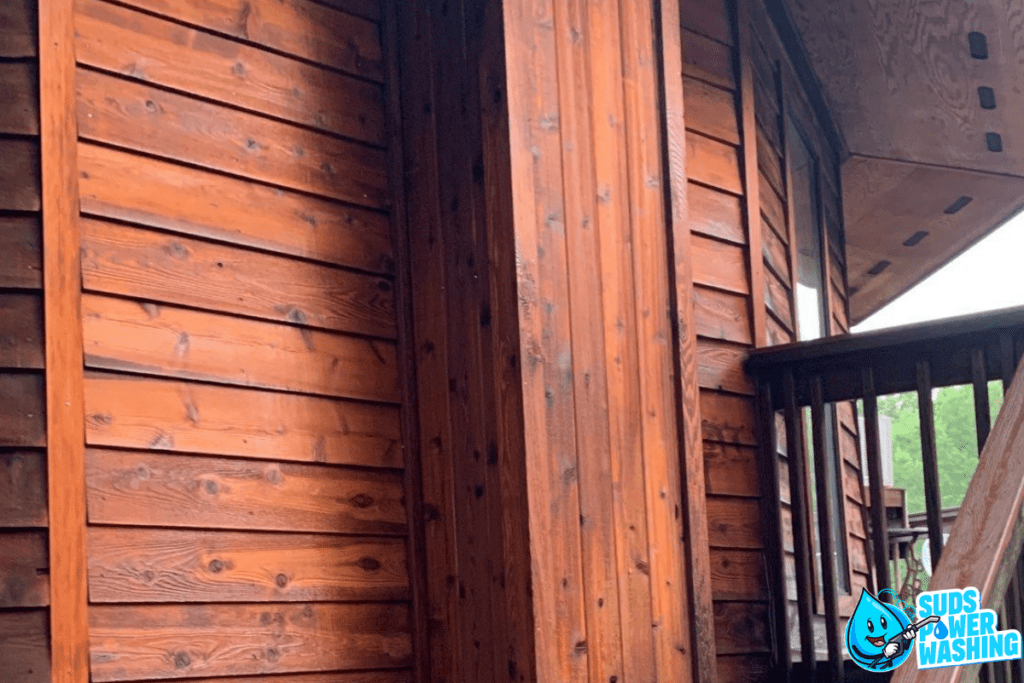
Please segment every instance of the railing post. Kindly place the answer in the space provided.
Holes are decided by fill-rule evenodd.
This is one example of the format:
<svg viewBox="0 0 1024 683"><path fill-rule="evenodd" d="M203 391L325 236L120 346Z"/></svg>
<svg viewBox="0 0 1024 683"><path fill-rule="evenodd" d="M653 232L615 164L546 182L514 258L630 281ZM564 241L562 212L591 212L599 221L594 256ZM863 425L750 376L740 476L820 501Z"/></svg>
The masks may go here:
<svg viewBox="0 0 1024 683"><path fill-rule="evenodd" d="M796 396L794 371L789 367L783 375L783 393L791 506L799 622L799 634L801 646L801 661L812 679L816 665L813 626L813 587L811 579L812 566L806 484L807 480L804 435L800 427L800 414Z"/></svg>
<svg viewBox="0 0 1024 683"><path fill-rule="evenodd" d="M788 599L785 578L785 556L781 518L781 504L780 475L778 463L776 423L770 381L764 379L758 383L757 402L760 426L762 494L763 513L767 521L766 538L767 571L774 632L773 644L772 669L789 680L792 669L792 661L789 639Z"/></svg>
<svg viewBox="0 0 1024 683"><path fill-rule="evenodd" d="M816 374L811 380L811 405L814 459L816 474L815 478L821 552L822 576L827 647L833 682L842 683L843 675L842 653L840 638L836 576L835 543L831 505L834 496L833 485L828 475L828 454L826 450L825 422L822 377Z"/></svg>
<svg viewBox="0 0 1024 683"><path fill-rule="evenodd" d="M876 591L891 587L889 576L889 545L887 523L885 512L878 415L877 399L872 368L867 366L862 372L866 451L870 493L873 554L876 574Z"/></svg>
<svg viewBox="0 0 1024 683"><path fill-rule="evenodd" d="M943 544L943 534L941 508L941 498L939 482L932 390L929 360L922 359L917 362L917 388L919 403L920 430L926 511L933 572L941 556Z"/></svg>
<svg viewBox="0 0 1024 683"><path fill-rule="evenodd" d="M977 347L971 351L972 377L978 450L980 456L991 429L991 423L985 351L983 347Z"/></svg>

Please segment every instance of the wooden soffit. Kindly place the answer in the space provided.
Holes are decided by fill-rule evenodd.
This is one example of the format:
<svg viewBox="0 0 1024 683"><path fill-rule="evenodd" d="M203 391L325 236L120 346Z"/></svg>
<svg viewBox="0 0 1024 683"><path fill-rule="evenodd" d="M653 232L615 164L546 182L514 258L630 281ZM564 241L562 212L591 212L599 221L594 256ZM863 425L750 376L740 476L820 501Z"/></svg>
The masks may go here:
<svg viewBox="0 0 1024 683"><path fill-rule="evenodd" d="M899 295L1017 212L1024 203L1024 116L1020 105L1024 82L1024 0L785 0L785 5L845 143L847 155L843 172L852 320L858 322Z"/></svg>

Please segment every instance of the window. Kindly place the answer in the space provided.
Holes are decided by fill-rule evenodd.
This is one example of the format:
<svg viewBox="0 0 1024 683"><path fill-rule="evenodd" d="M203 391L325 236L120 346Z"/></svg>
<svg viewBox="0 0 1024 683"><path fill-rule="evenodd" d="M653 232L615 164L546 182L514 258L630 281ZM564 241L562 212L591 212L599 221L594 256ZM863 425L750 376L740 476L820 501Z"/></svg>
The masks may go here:
<svg viewBox="0 0 1024 683"><path fill-rule="evenodd" d="M827 299L828 292L824 268L825 252L819 178L820 165L792 119L787 121L787 137L792 171L791 204L795 230L797 279L795 297L798 339L804 341L829 335ZM810 474L809 490L813 524L812 535L818 536L818 513L815 484L816 476L826 476L835 495L830 502L834 546L831 550L835 559L837 588L849 595L850 587L840 458L838 452L837 422L834 407L830 405L825 409L826 473L815 472L810 427L810 409L805 409L804 420L807 427L807 470ZM821 551L819 538L815 566L818 586L822 584Z"/></svg>

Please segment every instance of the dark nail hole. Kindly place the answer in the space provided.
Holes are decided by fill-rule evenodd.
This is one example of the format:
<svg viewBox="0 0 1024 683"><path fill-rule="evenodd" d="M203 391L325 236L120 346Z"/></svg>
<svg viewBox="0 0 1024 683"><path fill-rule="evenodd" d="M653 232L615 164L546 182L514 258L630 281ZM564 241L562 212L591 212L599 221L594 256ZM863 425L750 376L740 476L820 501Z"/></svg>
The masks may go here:
<svg viewBox="0 0 1024 683"><path fill-rule="evenodd" d="M969 196L961 196L953 203L947 207L943 212L949 215L952 215L957 213L973 201L973 198Z"/></svg>
<svg viewBox="0 0 1024 683"><path fill-rule="evenodd" d="M869 274L874 276L878 275L891 265L891 262L887 260L882 260L877 263L870 269L868 271Z"/></svg>
<svg viewBox="0 0 1024 683"><path fill-rule="evenodd" d="M986 133L986 144L989 151L994 152L1003 152L1003 147L1001 137L999 133L988 132L990 133Z"/></svg>
<svg viewBox="0 0 1024 683"><path fill-rule="evenodd" d="M978 91L980 106L984 109L990 110L996 108L995 94L993 88L986 86L979 86Z"/></svg>
<svg viewBox="0 0 1024 683"><path fill-rule="evenodd" d="M976 59L988 59L987 40L985 34L975 31L968 34L968 39L971 56Z"/></svg>
<svg viewBox="0 0 1024 683"><path fill-rule="evenodd" d="M907 247L911 247L915 246L928 236L930 232L921 230L916 232L902 244Z"/></svg>

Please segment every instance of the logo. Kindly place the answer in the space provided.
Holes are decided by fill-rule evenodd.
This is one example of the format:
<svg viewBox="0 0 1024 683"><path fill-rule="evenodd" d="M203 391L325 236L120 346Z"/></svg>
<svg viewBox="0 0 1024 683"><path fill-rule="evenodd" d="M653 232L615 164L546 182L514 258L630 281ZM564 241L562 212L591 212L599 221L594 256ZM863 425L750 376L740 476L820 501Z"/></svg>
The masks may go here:
<svg viewBox="0 0 1024 683"><path fill-rule="evenodd" d="M847 624L845 636L848 655L860 666L868 671L883 672L898 667L909 658L917 640L918 668L925 669L972 664L1021 658L1021 635L1017 630L997 631L996 612L980 607L980 594L976 588L923 592L918 599L918 607L908 606L892 590L884 589L876 597L864 590L853 614ZM892 593L897 604L884 603L880 599L884 593Z"/></svg>

